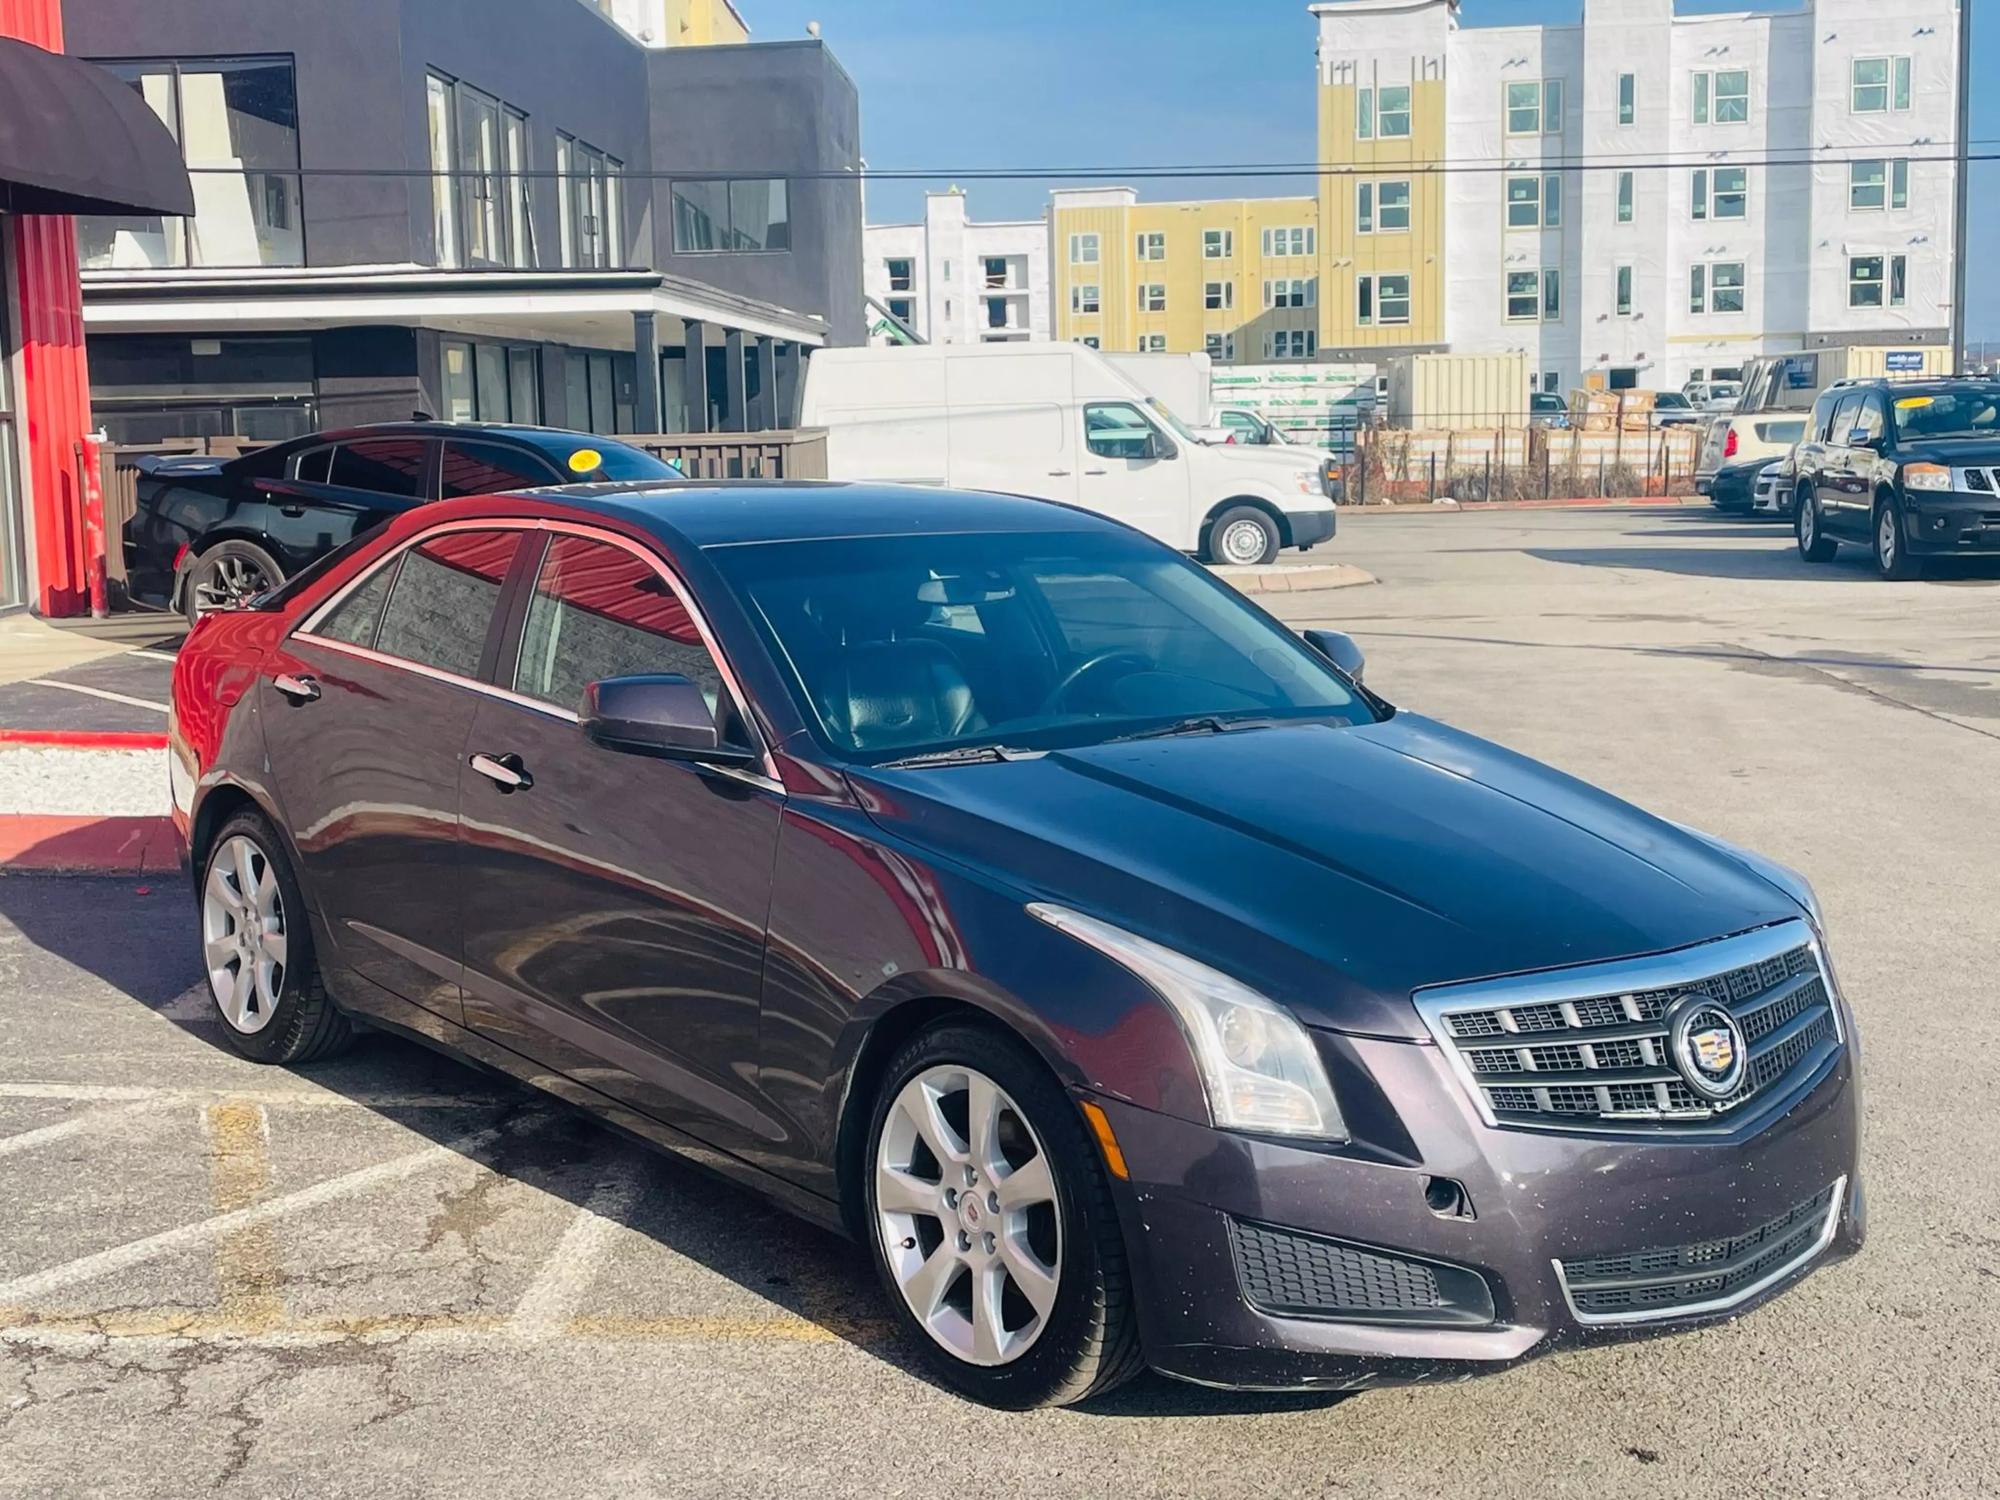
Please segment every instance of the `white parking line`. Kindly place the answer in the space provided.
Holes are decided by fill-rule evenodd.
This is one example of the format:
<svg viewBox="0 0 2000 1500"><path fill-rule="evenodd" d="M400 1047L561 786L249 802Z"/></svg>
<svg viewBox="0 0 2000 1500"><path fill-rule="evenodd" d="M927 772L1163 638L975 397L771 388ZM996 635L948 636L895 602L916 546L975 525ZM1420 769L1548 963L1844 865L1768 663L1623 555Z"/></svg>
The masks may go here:
<svg viewBox="0 0 2000 1500"><path fill-rule="evenodd" d="M33 679L33 685L59 689L104 700L166 713L170 711L169 705L139 698L109 690L47 678Z"/></svg>
<svg viewBox="0 0 2000 1500"><path fill-rule="evenodd" d="M219 1236L360 1193L452 1162L477 1167L467 1156L492 1144L503 1133L498 1127L489 1127L250 1206L129 1242L98 1253L0 1283L0 1304L26 1301L210 1241Z"/></svg>
<svg viewBox="0 0 2000 1500"><path fill-rule="evenodd" d="M135 648L125 654L153 661L164 663L170 666L176 663L177 657L174 653L160 651L149 648Z"/></svg>
<svg viewBox="0 0 2000 1500"><path fill-rule="evenodd" d="M630 1154L615 1162L575 1215L555 1249L518 1302L506 1325L508 1333L521 1337L546 1337L563 1329L576 1314L605 1252L635 1205L643 1175L643 1162Z"/></svg>
<svg viewBox="0 0 2000 1500"><path fill-rule="evenodd" d="M0 1158L34 1149L119 1117L160 1107L168 1101L152 1098L144 1098L125 1104L122 1108L96 1111L76 1118L0 1139Z"/></svg>

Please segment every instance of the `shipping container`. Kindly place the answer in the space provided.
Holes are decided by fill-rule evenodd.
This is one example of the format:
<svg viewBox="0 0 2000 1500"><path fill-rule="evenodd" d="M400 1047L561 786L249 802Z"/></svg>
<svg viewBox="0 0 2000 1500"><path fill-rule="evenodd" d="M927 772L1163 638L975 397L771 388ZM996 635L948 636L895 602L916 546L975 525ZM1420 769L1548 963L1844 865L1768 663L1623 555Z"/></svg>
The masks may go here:
<svg viewBox="0 0 2000 1500"><path fill-rule="evenodd" d="M1394 426L1413 428L1448 428L1525 426L1528 416L1528 375L1526 355L1517 352L1502 354L1414 354L1392 357L1388 362L1388 421Z"/></svg>

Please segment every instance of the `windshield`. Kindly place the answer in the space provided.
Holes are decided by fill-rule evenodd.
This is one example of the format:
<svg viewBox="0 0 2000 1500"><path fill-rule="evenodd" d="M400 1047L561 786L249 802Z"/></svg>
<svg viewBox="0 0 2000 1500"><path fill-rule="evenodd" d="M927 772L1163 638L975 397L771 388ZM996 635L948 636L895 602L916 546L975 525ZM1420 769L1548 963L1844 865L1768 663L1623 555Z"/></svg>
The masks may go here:
<svg viewBox="0 0 2000 1500"><path fill-rule="evenodd" d="M1678 409L1685 409L1691 406L1686 396L1677 392L1659 393L1656 399L1656 406L1660 407Z"/></svg>
<svg viewBox="0 0 2000 1500"><path fill-rule="evenodd" d="M1947 390L1900 395L1892 400L1898 434L1907 439L1964 437L1992 438L2000 435L2000 383L1960 386Z"/></svg>
<svg viewBox="0 0 2000 1500"><path fill-rule="evenodd" d="M784 664L816 737L841 757L869 763L980 745L1036 750L1084 745L1197 717L1221 721L1308 718L1349 724L1375 721L1369 702L1297 638L1187 560L1139 536L1089 532L925 535L769 543L711 549L709 555L735 588L777 660Z"/></svg>
<svg viewBox="0 0 2000 1500"><path fill-rule="evenodd" d="M1156 397L1147 397L1147 404L1150 410L1170 427L1172 431L1188 443L1196 443L1200 441L1165 404Z"/></svg>
<svg viewBox="0 0 2000 1500"><path fill-rule="evenodd" d="M542 440L537 444L563 472L567 482L589 482L664 479L678 479L685 476L679 466L634 446L602 438L579 435Z"/></svg>

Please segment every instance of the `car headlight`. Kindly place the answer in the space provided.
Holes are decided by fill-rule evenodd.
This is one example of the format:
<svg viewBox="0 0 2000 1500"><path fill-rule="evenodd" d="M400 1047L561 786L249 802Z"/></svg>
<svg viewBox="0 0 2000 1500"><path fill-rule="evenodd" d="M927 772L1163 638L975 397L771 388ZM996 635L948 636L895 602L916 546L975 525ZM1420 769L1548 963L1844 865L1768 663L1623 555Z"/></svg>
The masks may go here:
<svg viewBox="0 0 2000 1500"><path fill-rule="evenodd" d="M1318 495L1321 491L1320 480L1316 474L1301 471L1296 477L1297 486L1301 494L1312 495Z"/></svg>
<svg viewBox="0 0 2000 1500"><path fill-rule="evenodd" d="M1945 466L1927 463L1910 463L1902 466L1900 472L1902 480L1906 489L1933 491L1949 491L1952 487L1950 469Z"/></svg>
<svg viewBox="0 0 2000 1500"><path fill-rule="evenodd" d="M1105 954L1152 987L1176 1014L1202 1079L1213 1125L1229 1130L1343 1141L1349 1137L1322 1062L1305 1030L1288 1012L1240 982L1189 957L1094 918L1054 905L1036 902L1026 908L1030 914Z"/></svg>

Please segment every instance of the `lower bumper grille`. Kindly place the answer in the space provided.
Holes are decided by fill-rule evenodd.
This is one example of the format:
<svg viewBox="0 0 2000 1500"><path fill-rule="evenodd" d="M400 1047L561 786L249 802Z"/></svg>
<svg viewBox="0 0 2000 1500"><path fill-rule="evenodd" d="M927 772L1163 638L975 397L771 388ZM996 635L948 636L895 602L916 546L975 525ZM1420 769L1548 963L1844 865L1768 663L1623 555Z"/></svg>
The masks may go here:
<svg viewBox="0 0 2000 1500"><path fill-rule="evenodd" d="M1248 1302L1263 1311L1286 1316L1336 1318L1358 1321L1482 1324L1494 1320L1491 1292L1478 1274L1467 1269L1290 1230L1231 1219L1229 1227L1241 1284Z"/></svg>
<svg viewBox="0 0 2000 1500"><path fill-rule="evenodd" d="M1554 1262L1572 1310L1582 1323L1605 1323L1662 1319L1723 1310L1743 1301L1813 1258L1831 1241L1846 1188L1844 1177L1807 1201L1741 1235L1594 1259Z"/></svg>

